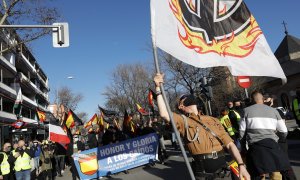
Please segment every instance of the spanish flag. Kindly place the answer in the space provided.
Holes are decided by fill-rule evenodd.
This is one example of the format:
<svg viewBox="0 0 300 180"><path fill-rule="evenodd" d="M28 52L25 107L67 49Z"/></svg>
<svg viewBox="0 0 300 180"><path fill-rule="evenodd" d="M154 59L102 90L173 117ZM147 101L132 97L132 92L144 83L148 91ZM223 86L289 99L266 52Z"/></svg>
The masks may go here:
<svg viewBox="0 0 300 180"><path fill-rule="evenodd" d="M78 161L80 166L80 170L83 174L88 175L92 175L96 173L98 169L98 164L97 155L93 154L87 155L89 156L82 158L81 157Z"/></svg>
<svg viewBox="0 0 300 180"><path fill-rule="evenodd" d="M137 103L136 102L137 110L138 110L140 114L145 115L149 115L149 113Z"/></svg>
<svg viewBox="0 0 300 180"><path fill-rule="evenodd" d="M100 131L104 130L104 123L103 114L101 111L100 113L97 124L99 125L99 127Z"/></svg>
<svg viewBox="0 0 300 180"><path fill-rule="evenodd" d="M149 105L152 107L154 107L154 102L152 101L157 99L157 97L156 93L155 93L151 90L153 89L149 89L148 98Z"/></svg>
<svg viewBox="0 0 300 180"><path fill-rule="evenodd" d="M94 124L96 124L98 122L98 118L97 114L94 114L92 118L84 125L84 129L85 127L86 129Z"/></svg>
<svg viewBox="0 0 300 180"><path fill-rule="evenodd" d="M136 127L133 121L132 122L132 117L129 115L128 114L126 110L125 109L123 124L123 130L128 131L134 133L136 128Z"/></svg>
<svg viewBox="0 0 300 180"><path fill-rule="evenodd" d="M70 109L68 113L67 119L66 119L65 123L66 127L70 129L71 128L75 126L75 125L78 126L83 125L81 118L80 120L79 117Z"/></svg>
<svg viewBox="0 0 300 180"><path fill-rule="evenodd" d="M41 111L37 109L37 114L39 118L40 122L45 122L46 118L46 116L45 112Z"/></svg>
<svg viewBox="0 0 300 180"><path fill-rule="evenodd" d="M73 112L70 110L69 110L67 118L65 122L67 128L71 128L75 126L74 117L73 116Z"/></svg>

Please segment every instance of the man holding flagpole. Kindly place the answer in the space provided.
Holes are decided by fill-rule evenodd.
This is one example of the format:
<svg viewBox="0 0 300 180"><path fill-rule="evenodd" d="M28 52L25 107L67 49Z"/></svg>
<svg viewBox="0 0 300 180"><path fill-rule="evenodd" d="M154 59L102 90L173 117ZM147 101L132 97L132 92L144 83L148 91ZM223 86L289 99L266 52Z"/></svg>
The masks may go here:
<svg viewBox="0 0 300 180"><path fill-rule="evenodd" d="M177 109L181 112L181 114L173 113L173 119L180 134L185 140L187 147L193 158L192 167L196 179L213 179L218 177L224 167L226 167L225 155L223 147L226 148L237 162L239 169L239 178L241 179L250 180L250 176L246 169L245 165L237 148L219 121L219 120L209 116L204 116L199 114L195 97L191 95L183 95L179 100ZM161 74L157 74L154 78L154 80L156 87L157 100L159 112L161 117L170 123L170 117L167 111L165 103L161 94L160 84L164 82L164 76Z"/></svg>
<svg viewBox="0 0 300 180"><path fill-rule="evenodd" d="M157 74L155 81L158 92L163 95L158 97L158 103L161 116L170 121L174 129L178 128L182 136L186 132L183 124L184 118L177 114L171 112L167 98L164 92L163 81L163 77L160 73L158 59L157 47L179 60L196 67L205 68L220 66L227 66L233 76L268 76L282 79L282 83L286 83L287 79L278 61L272 52L256 20L243 1L244 0L215 0L211 1L203 0L151 0L151 31L153 48L153 52ZM186 97L180 100L178 108L182 111L192 116L186 117L187 121L195 125L194 127L199 126L200 119L208 124L214 124L214 119L211 117L204 117L200 116L193 102L193 98ZM237 151L230 138L223 136L222 140L214 142L214 148L217 142L218 150L222 149L222 142L226 146L240 165L240 178L250 179L249 175L244 166ZM215 158L218 153L207 146L203 149L197 149L195 144L194 148L189 149L195 154L207 154L211 149L214 153L208 156ZM192 171L178 134L176 130L175 133L192 180L195 178ZM194 135L191 140L195 141L199 140L195 129L192 127ZM221 132L225 131L215 127L211 128ZM207 156L203 155L200 159ZM185 102L187 98L189 102Z"/></svg>

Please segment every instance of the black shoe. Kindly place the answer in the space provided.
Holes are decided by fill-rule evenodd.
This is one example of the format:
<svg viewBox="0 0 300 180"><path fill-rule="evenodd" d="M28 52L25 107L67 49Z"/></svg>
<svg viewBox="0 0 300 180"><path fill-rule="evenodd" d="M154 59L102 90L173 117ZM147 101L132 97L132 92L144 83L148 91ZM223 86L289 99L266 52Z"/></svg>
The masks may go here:
<svg viewBox="0 0 300 180"><path fill-rule="evenodd" d="M59 174L58 177L63 177L63 175L61 174Z"/></svg>

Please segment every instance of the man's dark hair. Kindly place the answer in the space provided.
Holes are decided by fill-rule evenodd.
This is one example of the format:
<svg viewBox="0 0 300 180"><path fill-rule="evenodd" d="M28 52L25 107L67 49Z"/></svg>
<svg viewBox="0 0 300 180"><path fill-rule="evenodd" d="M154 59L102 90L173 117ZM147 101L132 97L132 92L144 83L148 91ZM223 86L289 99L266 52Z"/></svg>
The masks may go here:
<svg viewBox="0 0 300 180"><path fill-rule="evenodd" d="M235 99L234 98L233 103L240 102L242 101L239 99Z"/></svg>
<svg viewBox="0 0 300 180"><path fill-rule="evenodd" d="M183 103L184 106L197 105L197 100L195 96L191 94L184 94L186 95L182 95L179 100L178 104L178 106L180 102L184 99L185 99Z"/></svg>

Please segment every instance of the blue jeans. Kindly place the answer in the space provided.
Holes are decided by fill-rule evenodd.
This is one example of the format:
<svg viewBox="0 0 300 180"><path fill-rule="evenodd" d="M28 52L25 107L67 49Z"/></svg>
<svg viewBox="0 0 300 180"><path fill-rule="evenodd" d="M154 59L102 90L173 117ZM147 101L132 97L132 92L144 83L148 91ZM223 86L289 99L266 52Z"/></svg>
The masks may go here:
<svg viewBox="0 0 300 180"><path fill-rule="evenodd" d="M31 170L29 169L30 170L21 171L17 171L15 172L16 180L30 180L30 176Z"/></svg>

